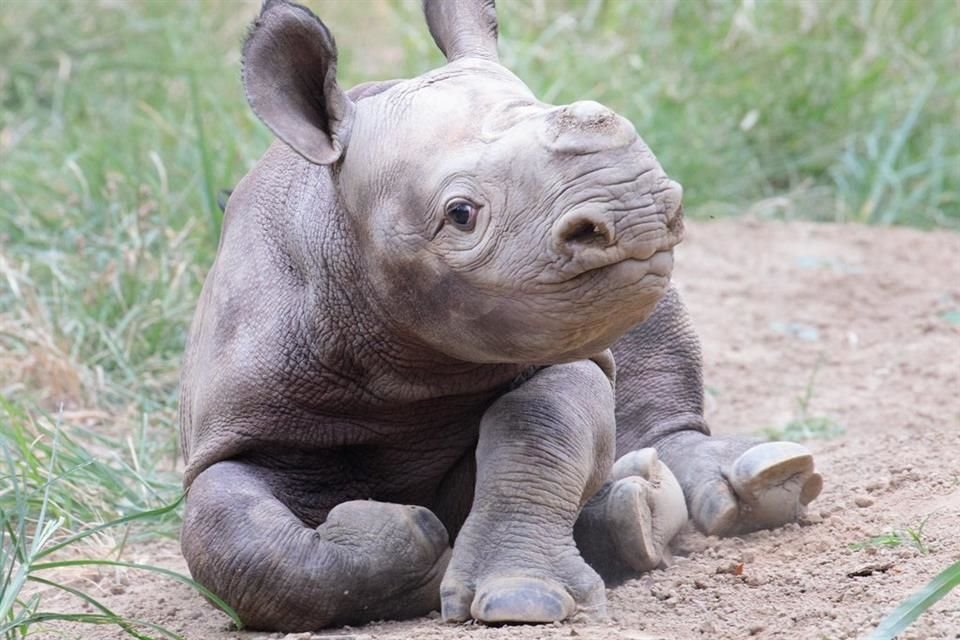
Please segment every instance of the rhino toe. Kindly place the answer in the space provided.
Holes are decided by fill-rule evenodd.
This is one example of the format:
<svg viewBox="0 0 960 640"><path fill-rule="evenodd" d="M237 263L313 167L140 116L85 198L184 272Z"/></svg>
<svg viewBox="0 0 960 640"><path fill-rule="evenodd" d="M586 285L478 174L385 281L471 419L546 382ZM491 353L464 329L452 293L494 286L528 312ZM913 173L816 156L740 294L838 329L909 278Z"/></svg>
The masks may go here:
<svg viewBox="0 0 960 640"><path fill-rule="evenodd" d="M471 614L474 619L489 623L517 622L524 623L545 623L563 620L571 616L576 611L577 606L572 596L559 584L552 580L526 577L499 577L481 584L471 607Z"/></svg>

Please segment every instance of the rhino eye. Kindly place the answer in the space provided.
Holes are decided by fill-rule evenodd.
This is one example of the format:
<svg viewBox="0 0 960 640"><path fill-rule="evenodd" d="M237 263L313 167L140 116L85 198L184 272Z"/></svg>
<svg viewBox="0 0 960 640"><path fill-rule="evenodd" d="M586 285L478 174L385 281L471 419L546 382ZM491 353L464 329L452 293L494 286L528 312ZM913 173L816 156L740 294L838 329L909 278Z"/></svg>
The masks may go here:
<svg viewBox="0 0 960 640"><path fill-rule="evenodd" d="M447 205L446 210L446 215L450 222L459 229L465 231L471 231L475 226L477 215L477 206L470 202L463 200L454 200Z"/></svg>

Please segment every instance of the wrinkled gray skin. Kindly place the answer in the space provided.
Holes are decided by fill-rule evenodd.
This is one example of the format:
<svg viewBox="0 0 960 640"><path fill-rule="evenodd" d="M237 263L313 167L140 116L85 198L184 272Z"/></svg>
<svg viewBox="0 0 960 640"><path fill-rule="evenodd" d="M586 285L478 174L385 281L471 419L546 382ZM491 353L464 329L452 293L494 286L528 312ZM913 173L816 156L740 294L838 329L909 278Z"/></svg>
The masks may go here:
<svg viewBox="0 0 960 640"><path fill-rule="evenodd" d="M602 575L613 579L658 566L668 558L667 544L689 517L706 533L730 534L792 522L821 489L810 453L798 445L711 437L703 418L700 351L680 300L669 284L673 247L682 239L681 189L665 173L629 122L594 102L547 106L497 61L493 2L425 2L429 28L449 63L414 79L368 84L343 92L336 82L334 41L309 10L279 1L267 2L244 48L244 85L253 109L279 139L230 196L218 256L206 280L189 339L182 380L181 419L188 497L181 545L194 577L232 605L250 628L295 631L420 615L440 606L445 620L540 622L605 611Z"/></svg>

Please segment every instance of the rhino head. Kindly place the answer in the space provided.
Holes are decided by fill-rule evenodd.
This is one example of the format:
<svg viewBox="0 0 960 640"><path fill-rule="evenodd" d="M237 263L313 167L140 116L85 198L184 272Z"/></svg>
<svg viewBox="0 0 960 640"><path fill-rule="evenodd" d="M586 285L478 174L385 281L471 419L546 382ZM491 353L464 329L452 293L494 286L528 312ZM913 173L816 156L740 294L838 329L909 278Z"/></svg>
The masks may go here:
<svg viewBox="0 0 960 640"><path fill-rule="evenodd" d="M650 313L667 287L673 263L672 250L682 236L681 186L667 176L629 121L600 104L587 100L556 106L539 101L526 84L497 61L497 25L493 0L425 0L424 10L431 35L448 60L446 65L414 78L366 84L345 92L336 81L336 45L326 26L308 9L279 0L267 0L245 46L243 82L252 109L281 140L312 164L329 165L339 214L348 218L357 255L379 306L401 329L442 354L470 362L565 362L597 354Z"/></svg>

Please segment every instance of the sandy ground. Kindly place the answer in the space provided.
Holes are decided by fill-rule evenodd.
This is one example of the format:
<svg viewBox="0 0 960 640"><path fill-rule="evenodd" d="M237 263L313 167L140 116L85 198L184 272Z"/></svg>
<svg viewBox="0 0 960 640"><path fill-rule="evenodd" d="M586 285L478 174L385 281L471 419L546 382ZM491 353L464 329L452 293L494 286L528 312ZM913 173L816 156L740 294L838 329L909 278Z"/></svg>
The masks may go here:
<svg viewBox="0 0 960 640"><path fill-rule="evenodd" d="M478 625L446 625L435 616L404 622L382 622L360 628L299 635L242 633L231 630L226 619L187 587L165 578L133 572L76 575L72 583L101 597L113 610L169 627L189 639L342 638L449 640L453 639L828 638L862 637L898 602L960 556L960 236L951 233L829 225L758 223L744 220L694 224L678 255L677 278L704 342L710 417L715 433L759 433L763 428L783 426L798 415L797 400L817 369L808 414L830 418L846 430L840 436L809 440L826 486L802 523L736 538L719 539L688 531L680 537L675 565L643 576L608 591L610 620L599 624L582 621L546 626L488 628ZM921 617L903 638L960 638L960 590L956 590ZM175 542L165 542L128 550L126 557L186 571ZM32 638L122 638L113 628L50 627ZM900 545L855 546L881 534L920 528L921 549L903 532ZM45 610L72 606L67 597L49 594Z"/></svg>

